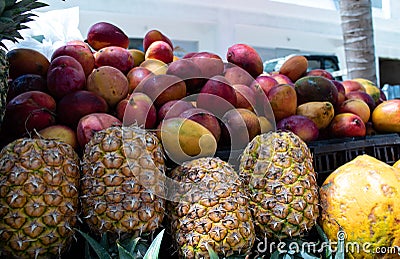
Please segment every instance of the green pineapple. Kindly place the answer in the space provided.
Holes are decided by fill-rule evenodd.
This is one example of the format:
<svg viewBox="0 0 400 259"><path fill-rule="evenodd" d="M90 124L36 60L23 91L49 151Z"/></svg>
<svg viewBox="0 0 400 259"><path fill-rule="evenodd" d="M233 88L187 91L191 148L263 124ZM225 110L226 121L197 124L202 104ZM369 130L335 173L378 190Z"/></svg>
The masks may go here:
<svg viewBox="0 0 400 259"><path fill-rule="evenodd" d="M5 110L6 100L8 89L8 63L6 57L6 52L7 48L4 44L3 40L9 40L16 43L18 39L23 39L18 30L29 28L23 24L31 21L34 14L30 12L31 10L46 6L48 5L34 0L0 0L0 127L3 120Z"/></svg>

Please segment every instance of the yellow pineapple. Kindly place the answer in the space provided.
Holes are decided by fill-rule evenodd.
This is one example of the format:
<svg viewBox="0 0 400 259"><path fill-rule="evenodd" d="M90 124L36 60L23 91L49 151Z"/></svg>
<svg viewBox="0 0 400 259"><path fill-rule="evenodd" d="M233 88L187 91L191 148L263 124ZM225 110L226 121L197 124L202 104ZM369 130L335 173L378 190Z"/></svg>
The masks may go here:
<svg viewBox="0 0 400 259"><path fill-rule="evenodd" d="M248 206L249 200L238 178L237 174L231 165L218 158L204 157L185 162L172 171L172 179L180 183L177 190L169 189L173 202L168 206L173 236L179 249L179 255L183 258L209 258L208 249L212 249L221 256L229 256L233 254L245 254L249 252L255 241L255 232L250 210Z"/></svg>
<svg viewBox="0 0 400 259"><path fill-rule="evenodd" d="M77 223L79 199L78 188L80 173L78 156L70 145L53 140L35 139L24 138L16 140L4 147L0 154L0 258L48 258L52 256L59 256L70 246L74 233L73 229Z"/></svg>
<svg viewBox="0 0 400 259"><path fill-rule="evenodd" d="M306 144L298 136L291 132L287 131L279 131L266 133L256 136L247 146L240 157L239 174L242 181L247 187L250 197L250 206L251 206L258 236L262 238L264 237L280 239L298 237L302 235L313 227L319 214L318 203L319 203L318 190L318 186L316 180L316 173L314 172L311 153Z"/></svg>
<svg viewBox="0 0 400 259"><path fill-rule="evenodd" d="M117 234L130 234L138 236L143 233L152 232L160 226L164 215L164 195L165 189L162 177L165 171L163 150L158 139L154 134L135 126L129 127L114 126L95 133L91 140L86 144L82 160L81 196L83 217L93 233L97 235L101 235L107 232Z"/></svg>

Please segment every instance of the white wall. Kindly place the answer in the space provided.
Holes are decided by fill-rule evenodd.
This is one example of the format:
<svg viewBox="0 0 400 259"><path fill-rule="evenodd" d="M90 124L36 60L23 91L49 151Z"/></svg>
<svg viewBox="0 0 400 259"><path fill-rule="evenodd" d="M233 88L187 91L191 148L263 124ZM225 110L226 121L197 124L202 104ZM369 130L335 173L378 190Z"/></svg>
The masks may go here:
<svg viewBox="0 0 400 259"><path fill-rule="evenodd" d="M308 52L334 53L338 55L342 68L345 65L339 14L333 7L326 4L331 0L315 0L319 7L309 7L314 0L307 0L309 6L305 6L268 0L136 0L69 0L65 1L57 0L43 0L51 6L40 9L44 11L79 6L80 12L80 18L79 29L85 37L89 27L93 24L100 21L108 21L118 26L126 32L130 37L142 38L149 29L157 28L174 40L190 40L199 42L199 50L204 50L215 52L225 59L227 48L234 43L246 43L259 48L279 48L292 49ZM374 11L375 40L376 56L389 58L400 59L400 0L383 0L384 6L390 5L389 12Z"/></svg>

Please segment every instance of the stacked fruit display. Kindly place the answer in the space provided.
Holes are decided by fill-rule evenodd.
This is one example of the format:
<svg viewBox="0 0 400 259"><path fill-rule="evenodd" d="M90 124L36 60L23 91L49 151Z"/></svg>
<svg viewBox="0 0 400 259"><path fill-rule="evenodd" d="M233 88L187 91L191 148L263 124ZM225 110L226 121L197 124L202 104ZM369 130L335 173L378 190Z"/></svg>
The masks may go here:
<svg viewBox="0 0 400 259"><path fill-rule="evenodd" d="M154 129L163 143L170 158L178 162L196 157L213 154L218 149L242 149L254 136L277 128L293 131L306 142L320 139L336 137L356 137L381 132L397 131L393 118L399 105L396 101L391 101L383 107L376 108L386 97L372 82L362 79L338 81L327 71L319 69L307 71L308 63L304 56L295 56L286 61L277 73L267 74L263 73L261 58L253 48L244 44L235 44L227 49L226 62L218 55L208 52L187 53L181 60L175 56L172 41L158 30L151 30L144 35L143 51L128 48L130 40L121 29L110 23L100 22L92 26L87 35L87 42L73 41L57 49L48 61L41 53L31 49L15 49L6 53L10 64L10 76L11 80L5 122L2 133L4 143L19 137L30 134L35 130L45 137L62 138L80 151L96 131L118 124L129 125L135 123L149 129ZM384 116L388 109L394 111L392 116Z"/></svg>
<svg viewBox="0 0 400 259"><path fill-rule="evenodd" d="M7 53L10 69L10 87L2 133L4 147L0 155L0 257L35 258L62 255L71 243L78 216L82 217L84 226L96 237L107 235L113 241L145 235L159 230L161 225L167 228L174 244L174 252L183 258L208 258L212 251L221 256L248 254L260 247L256 242L266 237L278 241L302 237L319 221L331 240L341 226L349 234L360 220L374 227L371 239L363 232L365 242L380 240L384 246L399 245L397 238L382 238L381 233L391 233L398 237L398 207L394 201L398 198L396 181L400 181L397 170L374 160L365 164L356 161L340 169L319 189L313 165L313 157L305 142L324 138L368 135L373 130L380 132L397 132L398 102L385 100L379 89L370 82L360 79L338 82L325 70L307 71L307 60L300 55L286 61L277 73L263 74L261 58L253 48L245 44L235 44L227 49L226 62L216 54L208 52L187 53L182 59L175 57L172 41L158 30L148 31L144 37L143 50L128 49L129 39L121 29L110 23L98 22L89 29L86 42L78 41L69 42L55 51L49 61L40 53L30 49L14 49ZM240 160L237 168L215 156L216 149L240 149ZM381 194L376 201L382 207L372 206L370 216L362 212L362 202L368 203L363 194ZM353 171L362 172L367 169L372 180L347 176L341 172ZM356 222L340 222L344 218L350 218L357 212ZM384 223L384 209L390 211L389 224ZM165 157L180 165L168 168ZM375 178L380 180L376 191L371 191ZM391 175L374 174L380 168ZM346 179L352 179L352 188L347 188ZM353 188L358 180L361 189ZM359 209L341 211L343 207Z"/></svg>
<svg viewBox="0 0 400 259"><path fill-rule="evenodd" d="M377 120L382 120L382 115L380 109L375 111L376 106L383 102L386 98L380 89L370 81L361 78L338 81L327 71L320 69L316 69L307 71L308 62L303 56L293 56L287 60L276 74L268 75L262 75L259 77L271 79L275 77L284 78L283 84L269 84L264 88L273 109L277 123L277 128L292 130L306 141L310 141L329 138L354 137L362 137L382 130L381 126L375 127ZM261 86L263 81L260 81Z"/></svg>
<svg viewBox="0 0 400 259"><path fill-rule="evenodd" d="M82 150L95 132L113 125L129 125L136 124L147 129L154 129L163 143L169 157L177 163L196 157L214 154L217 149L223 147L243 148L254 136L276 128L271 108L264 93L253 78L262 73L262 62L257 52L248 45L236 44L228 49L226 63L218 55L208 52L189 53L181 59L174 56L172 42L158 30L152 30L145 34L143 45L144 51L128 48L129 40L122 30L110 23L98 22L91 27L87 36L87 43L80 41L72 41L54 51L50 60L35 50L19 48L8 51L7 56L10 66L10 87L4 125L2 135L5 143L17 138L28 135L62 139L73 146L77 151Z"/></svg>

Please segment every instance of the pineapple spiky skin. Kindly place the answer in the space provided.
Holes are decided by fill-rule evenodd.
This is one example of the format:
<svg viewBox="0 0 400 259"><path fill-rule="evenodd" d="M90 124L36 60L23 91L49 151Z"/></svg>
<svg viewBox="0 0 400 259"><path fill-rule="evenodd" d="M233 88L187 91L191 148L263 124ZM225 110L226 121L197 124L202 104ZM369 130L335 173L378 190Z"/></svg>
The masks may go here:
<svg viewBox="0 0 400 259"><path fill-rule="evenodd" d="M265 237L279 239L300 237L307 231L313 227L319 214L319 205L318 186L316 180L316 174L313 167L313 162L311 153L305 142L292 132L279 131L265 133L257 136L247 145L240 158L239 173L241 180L247 187L251 199L250 203L255 221L256 230L261 238Z"/></svg>
<svg viewBox="0 0 400 259"><path fill-rule="evenodd" d="M5 112L7 96L8 91L9 87L8 80L9 76L8 69L8 62L7 60L5 51L0 47L0 130L1 128Z"/></svg>
<svg viewBox="0 0 400 259"><path fill-rule="evenodd" d="M90 141L86 144L82 160L81 197L83 216L91 231L96 235L101 235L106 232L115 234L119 236L128 233L138 237L143 233L151 233L161 225L165 209L165 202L162 196L165 191L162 176L165 172L164 153L158 138L153 134L137 126L125 127L113 126L104 130L96 132Z"/></svg>
<svg viewBox="0 0 400 259"><path fill-rule="evenodd" d="M249 252L255 241L255 233L251 213L248 206L249 201L236 172L230 164L216 157L205 157L186 162L172 170L171 175L172 179L182 184L178 190L168 190L176 193L169 207L169 211L172 234L179 250L180 258L209 258L208 246L221 256L226 257L235 254L245 254Z"/></svg>
<svg viewBox="0 0 400 259"><path fill-rule="evenodd" d="M59 256L68 249L72 242L74 233L73 228L76 224L78 218L79 196L78 192L80 173L78 156L70 145L53 140L23 138L13 141L2 149L0 156L0 257L13 258L46 258Z"/></svg>

